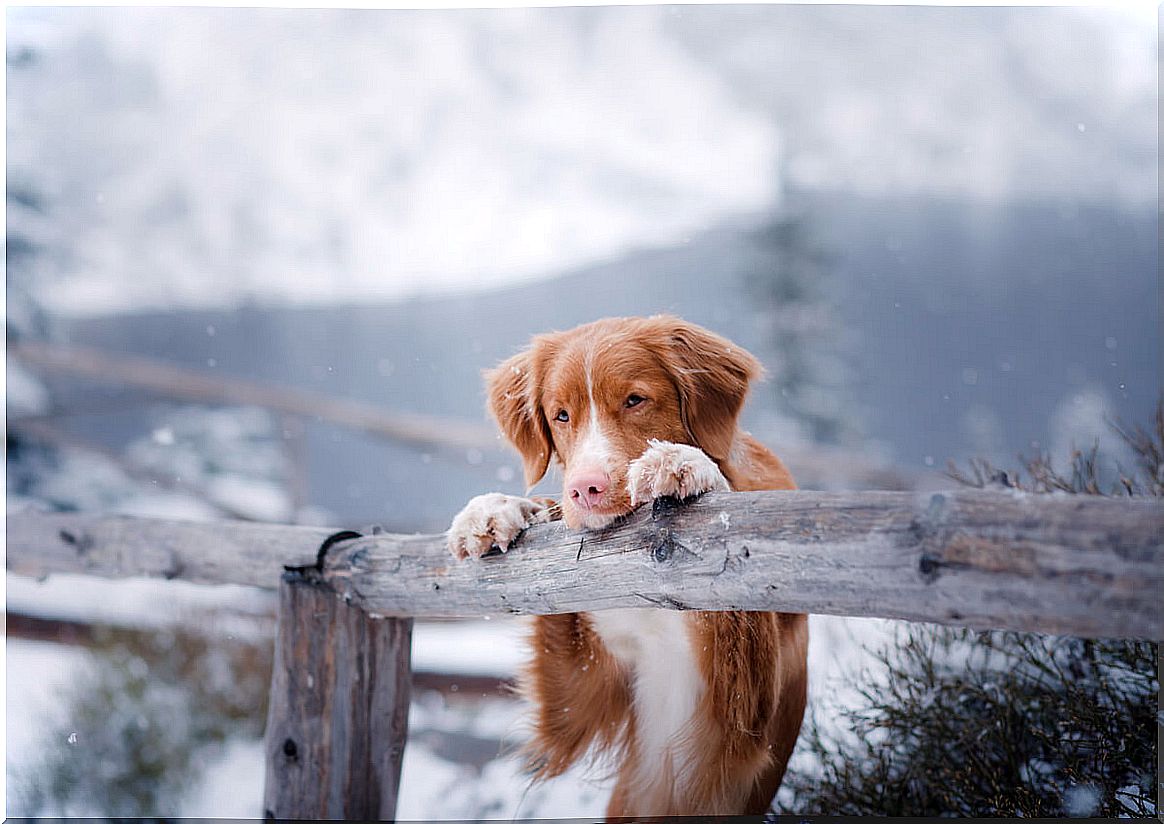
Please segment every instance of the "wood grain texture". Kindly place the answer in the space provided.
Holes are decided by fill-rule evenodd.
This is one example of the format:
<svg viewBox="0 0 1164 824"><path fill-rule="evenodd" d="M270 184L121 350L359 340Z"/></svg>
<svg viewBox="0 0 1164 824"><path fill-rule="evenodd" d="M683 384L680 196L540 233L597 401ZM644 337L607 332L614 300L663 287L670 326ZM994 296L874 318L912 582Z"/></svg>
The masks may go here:
<svg viewBox="0 0 1164 824"><path fill-rule="evenodd" d="M1160 595L1164 588L1164 501L968 490L920 494L904 492L771 492L710 494L683 505L662 501L601 532L571 532L559 523L530 528L508 553L457 563L444 548L443 536L379 535L339 542L325 554L323 573L329 585L373 615L463 617L503 613L545 614L625 607L762 610L868 616L1097 637L1164 637ZM259 571L312 563L323 531L291 527L159 524L93 517L17 515L9 518L9 568L15 571L95 571L99 574L161 574L192 580L264 584ZM146 539L149 535L164 535L168 544Z"/></svg>
<svg viewBox="0 0 1164 824"><path fill-rule="evenodd" d="M324 572L331 585L375 614L466 615L502 612L547 614L624 607L761 610L869 616L1096 637L1164 637L1159 596L1164 588L1164 502L961 490L936 494L775 492L710 494L687 504L660 503L635 513L622 524L600 532L573 533L559 523L531 528L508 553L458 564L431 538L362 539L345 543L328 554Z"/></svg>
<svg viewBox="0 0 1164 824"><path fill-rule="evenodd" d="M158 577L202 584L239 584L271 589L277 588L285 566L307 566L315 563L320 545L333 530L228 521L206 522L171 521L120 516L26 512L9 515L6 520L8 571L38 579L54 573L78 573L110 578Z"/></svg>
<svg viewBox="0 0 1164 824"><path fill-rule="evenodd" d="M410 690L411 619L374 619L338 597L320 583L289 574L280 586L279 618L265 741L266 765L264 807L266 820L310 820L315 819L394 820L407 725Z"/></svg>

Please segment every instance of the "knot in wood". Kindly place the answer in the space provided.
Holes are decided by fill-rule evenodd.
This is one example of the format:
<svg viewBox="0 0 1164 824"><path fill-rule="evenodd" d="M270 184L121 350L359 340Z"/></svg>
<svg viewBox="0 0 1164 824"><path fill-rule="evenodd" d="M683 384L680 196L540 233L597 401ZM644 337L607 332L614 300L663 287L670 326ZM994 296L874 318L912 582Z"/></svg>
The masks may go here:
<svg viewBox="0 0 1164 824"><path fill-rule="evenodd" d="M651 553L655 562L662 563L671 560L678 548L675 542L672 531L668 525L675 513L682 508L683 502L676 498L670 496L657 498L652 502L651 515L651 522L657 524L655 531L655 543Z"/></svg>
<svg viewBox="0 0 1164 824"><path fill-rule="evenodd" d="M87 554L92 548L94 544L93 538L88 534L83 532L78 536L67 530L61 529L58 534L62 541L74 547L76 553L80 556Z"/></svg>
<svg viewBox="0 0 1164 824"><path fill-rule="evenodd" d="M682 501L675 497L669 496L653 499L651 512L653 521L662 518L667 518L682 507Z"/></svg>
<svg viewBox="0 0 1164 824"><path fill-rule="evenodd" d="M936 493L931 496L925 511L915 516L911 521L909 527L909 533L914 543L922 546L932 543L939 534L942 524L948 519L947 498L942 493Z"/></svg>
<svg viewBox="0 0 1164 824"><path fill-rule="evenodd" d="M169 553L169 562L165 569L160 572L165 580L172 580L179 577L183 573L185 566L177 553L171 550Z"/></svg>
<svg viewBox="0 0 1164 824"><path fill-rule="evenodd" d="M282 750L285 757L290 760L297 760L298 758L297 744L293 739L287 738L283 743Z"/></svg>
<svg viewBox="0 0 1164 824"><path fill-rule="evenodd" d="M931 583L939 577L939 571L942 564L940 560L928 554L923 554L919 560L918 569L923 578L927 583Z"/></svg>

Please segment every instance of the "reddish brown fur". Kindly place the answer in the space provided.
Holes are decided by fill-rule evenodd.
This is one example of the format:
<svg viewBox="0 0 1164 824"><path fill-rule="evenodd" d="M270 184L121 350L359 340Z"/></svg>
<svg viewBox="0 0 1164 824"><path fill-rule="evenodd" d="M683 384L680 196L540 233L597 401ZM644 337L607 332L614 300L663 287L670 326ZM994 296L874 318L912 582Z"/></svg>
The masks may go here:
<svg viewBox="0 0 1164 824"><path fill-rule="evenodd" d="M536 706L535 729L540 741L553 742L551 746L539 746L529 753L529 765L540 779L559 775L593 746L603 751L617 750L622 743L623 728L630 711L631 696L625 675L581 614L538 616L530 643L534 656L523 680L523 692Z"/></svg>
<svg viewBox="0 0 1164 824"><path fill-rule="evenodd" d="M583 613L536 618L531 659L522 686L537 708L529 756L537 777L557 776L591 749L611 756L619 776L607 812L607 816L763 813L777 790L799 731L805 703L807 626L804 615L737 612L688 613L687 628L705 684L689 734L697 743L694 778L675 790L666 809L639 810L632 778L644 765L634 763L636 724L628 672L607 650ZM606 319L565 332L534 337L530 348L487 374L490 408L507 436L521 452L530 486L542 477L554 457L568 473L579 433L590 423L586 375L591 379L596 410L616 454L609 507L616 515L632 509L625 487L627 465L655 439L697 446L715 461L734 490L795 489L793 480L778 458L736 426L749 383L762 371L754 357L715 334L672 317ZM577 526L579 515L563 500L563 513L568 525ZM647 399L628 409L625 400L632 393ZM567 410L569 423L553 420L560 410Z"/></svg>

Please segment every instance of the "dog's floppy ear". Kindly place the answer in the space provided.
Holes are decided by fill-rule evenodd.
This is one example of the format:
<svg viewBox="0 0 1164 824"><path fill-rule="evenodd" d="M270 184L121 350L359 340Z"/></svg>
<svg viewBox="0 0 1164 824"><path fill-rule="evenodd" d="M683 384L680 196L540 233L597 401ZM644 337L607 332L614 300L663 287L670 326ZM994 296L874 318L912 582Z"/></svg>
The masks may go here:
<svg viewBox="0 0 1164 824"><path fill-rule="evenodd" d="M484 372L488 395L488 408L507 438L518 450L522 456L527 487L532 487L545 475L552 452L552 444L549 427L541 408L540 391L535 366L535 349L530 349L508 359L495 368Z"/></svg>
<svg viewBox="0 0 1164 824"><path fill-rule="evenodd" d="M736 421L745 399L750 382L763 376L763 367L753 355L724 338L700 327L675 318L651 319L659 324L666 340L664 360L679 391L682 421L694 443L715 460L722 460L728 457L737 427Z"/></svg>

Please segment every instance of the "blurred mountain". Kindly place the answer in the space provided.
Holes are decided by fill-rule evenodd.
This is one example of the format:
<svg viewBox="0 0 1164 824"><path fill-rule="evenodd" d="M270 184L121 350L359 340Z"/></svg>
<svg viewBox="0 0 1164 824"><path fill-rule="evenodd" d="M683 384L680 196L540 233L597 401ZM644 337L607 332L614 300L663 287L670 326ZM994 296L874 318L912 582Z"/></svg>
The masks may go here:
<svg viewBox="0 0 1164 824"><path fill-rule="evenodd" d="M9 11L8 126L9 234L18 233L42 252L28 278L39 301L59 312L90 315L148 307L233 305L242 300L324 302L363 297L385 299L473 284L514 282L674 240L729 215L769 210L778 200L778 145L776 124L739 106L721 80L662 31L658 16L595 9L580 18L567 9L415 11L207 8L58 8Z"/></svg>
<svg viewBox="0 0 1164 824"><path fill-rule="evenodd" d="M63 313L93 315L146 308L379 299L538 279L640 250L671 246L735 217L777 209L783 188L894 197L917 195L991 201L1048 200L1145 206L1156 200L1156 29L1102 8L950 8L764 5L656 6L430 11L168 8L29 8L8 10L7 172L10 295Z"/></svg>

